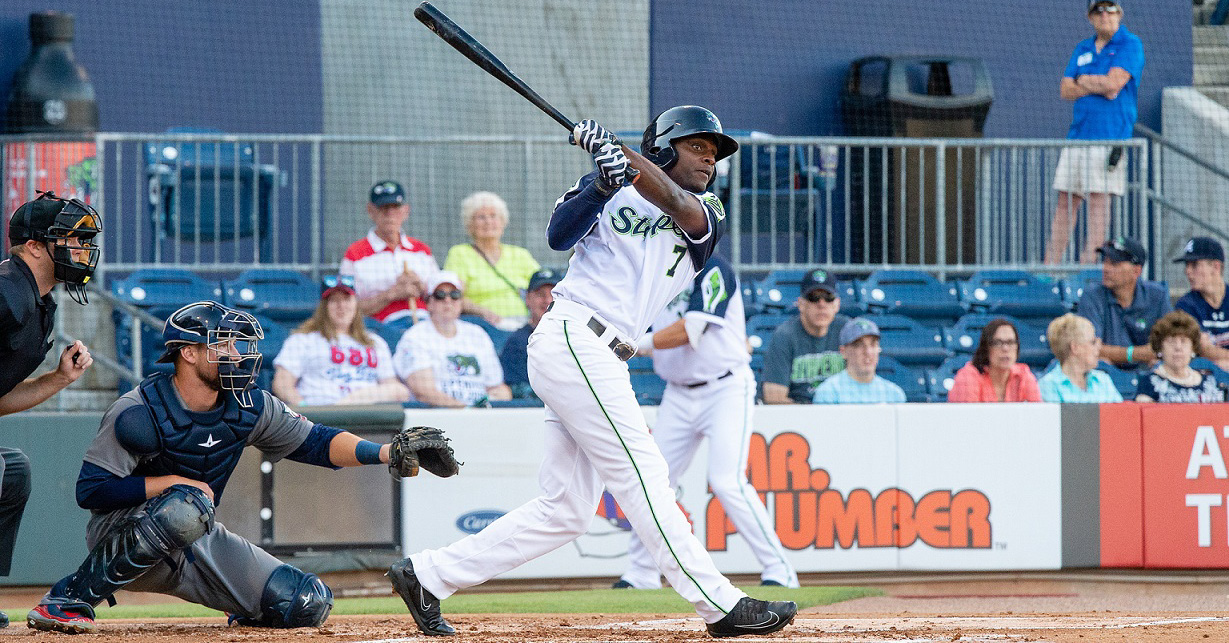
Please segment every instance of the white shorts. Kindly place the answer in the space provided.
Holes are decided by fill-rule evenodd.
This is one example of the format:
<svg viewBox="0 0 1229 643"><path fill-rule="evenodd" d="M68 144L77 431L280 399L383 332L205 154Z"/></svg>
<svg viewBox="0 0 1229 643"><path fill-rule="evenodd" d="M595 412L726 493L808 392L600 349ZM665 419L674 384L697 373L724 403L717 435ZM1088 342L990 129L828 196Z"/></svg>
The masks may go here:
<svg viewBox="0 0 1229 643"><path fill-rule="evenodd" d="M1083 196L1089 193L1102 193L1120 195L1125 193L1127 159L1125 152L1116 167L1111 170L1106 167L1112 146L1067 147L1062 150L1055 174L1053 185L1054 190Z"/></svg>

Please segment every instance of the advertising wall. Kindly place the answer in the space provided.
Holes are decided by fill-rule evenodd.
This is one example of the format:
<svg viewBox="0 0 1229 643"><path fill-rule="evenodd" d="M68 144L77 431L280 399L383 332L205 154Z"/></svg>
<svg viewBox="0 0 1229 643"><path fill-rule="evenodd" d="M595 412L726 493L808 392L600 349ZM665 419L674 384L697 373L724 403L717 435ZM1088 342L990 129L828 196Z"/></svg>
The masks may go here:
<svg viewBox="0 0 1229 643"><path fill-rule="evenodd" d="M757 407L748 474L766 503L778 533L798 571L1056 569L1062 564L1059 406L1053 405L907 405L814 407ZM413 423L437 424L448 431L465 466L461 475L444 481L426 476L407 482L403 493L404 549L408 552L442 546L473 532L534 496L543 440L542 408L465 412L411 411ZM627 524L610 499L605 498L589 531L578 540L509 573L509 577L618 575L626 565ZM736 534L705 484L706 457L703 446L680 485L680 501L720 569L733 573L760 570L744 541ZM654 409L645 409L651 427Z"/></svg>

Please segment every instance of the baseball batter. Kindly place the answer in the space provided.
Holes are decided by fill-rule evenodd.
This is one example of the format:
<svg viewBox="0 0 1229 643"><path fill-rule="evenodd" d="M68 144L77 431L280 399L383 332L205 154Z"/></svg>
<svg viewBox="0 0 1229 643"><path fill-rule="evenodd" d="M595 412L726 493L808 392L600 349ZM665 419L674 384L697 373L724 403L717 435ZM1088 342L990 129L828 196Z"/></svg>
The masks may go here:
<svg viewBox="0 0 1229 643"><path fill-rule="evenodd" d="M542 495L492 522L485 530L440 549L418 552L391 567L389 577L424 634L449 636L455 632L441 615L439 599L485 581L574 540L589 528L605 485L615 497L655 563L679 594L692 603L714 637L770 633L792 622L797 608L793 602L764 602L747 597L718 571L676 503L665 460L650 435L632 388L626 362L634 353L637 339L669 301L675 298L704 266L722 232L726 216L720 200L707 191L715 175L715 163L738 149L711 111L694 105L669 108L650 123L643 136L643 155L625 147L595 121L581 121L571 139L593 156L598 170L583 177L557 201L546 235L553 250L575 250L566 275L553 290L555 300L529 339L528 377L546 406L546 448L540 475ZM629 166L640 174L635 186L626 183Z"/></svg>
<svg viewBox="0 0 1229 643"><path fill-rule="evenodd" d="M331 468L390 462L396 476L408 471L403 448L369 442L342 430L313 423L289 409L276 397L251 387L261 357L256 343L264 336L254 316L211 302L196 302L173 313L165 325L166 350L159 362L174 362L174 374L154 374L109 407L96 438L88 448L77 484L77 504L93 512L86 531L90 553L76 572L58 581L26 619L30 629L84 634L95 630L94 607L120 589L170 594L224 612L241 625L287 628L321 625L329 615L333 603L331 590L315 575L283 563L214 520L214 511L245 446L255 446L275 461L284 458Z"/></svg>
<svg viewBox="0 0 1229 643"><path fill-rule="evenodd" d="M708 438L708 485L763 567L762 584L798 587L797 575L787 558L763 503L746 475L756 385L747 348L744 310L737 278L728 262L714 254L689 288L676 297L655 322L652 331L640 339L640 346L652 351L654 370L667 384L652 434L669 467L671 487L677 487L678 478L687 470L702 440ZM660 574L647 548L634 531L629 546L630 566L614 587L661 588Z"/></svg>

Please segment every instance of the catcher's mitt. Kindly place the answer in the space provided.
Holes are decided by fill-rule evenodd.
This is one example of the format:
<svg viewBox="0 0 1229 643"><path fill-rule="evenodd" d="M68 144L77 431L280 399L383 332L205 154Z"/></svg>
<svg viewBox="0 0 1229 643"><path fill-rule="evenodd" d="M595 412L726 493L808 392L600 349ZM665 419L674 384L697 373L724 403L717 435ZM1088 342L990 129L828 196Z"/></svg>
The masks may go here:
<svg viewBox="0 0 1229 643"><path fill-rule="evenodd" d="M450 440L437 427L417 426L401 430L393 439L390 446L389 469L394 478L412 477L418 474L420 466L438 477L449 477L458 473L461 464L455 459L453 450L448 444Z"/></svg>

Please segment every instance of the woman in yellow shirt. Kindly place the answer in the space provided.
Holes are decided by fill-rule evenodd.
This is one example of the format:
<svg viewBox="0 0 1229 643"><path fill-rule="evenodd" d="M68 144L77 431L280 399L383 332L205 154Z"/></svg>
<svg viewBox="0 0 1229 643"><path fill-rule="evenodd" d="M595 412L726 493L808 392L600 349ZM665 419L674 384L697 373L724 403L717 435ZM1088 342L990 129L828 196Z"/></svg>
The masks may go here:
<svg viewBox="0 0 1229 643"><path fill-rule="evenodd" d="M516 329L526 322L528 313L523 296L531 275L541 267L526 248L500 243L509 218L507 203L493 192L475 192L461 201L461 217L472 243L454 245L449 251L445 260L444 269L454 271L464 280L466 297L463 303L462 313L478 315L493 325L507 329Z"/></svg>

